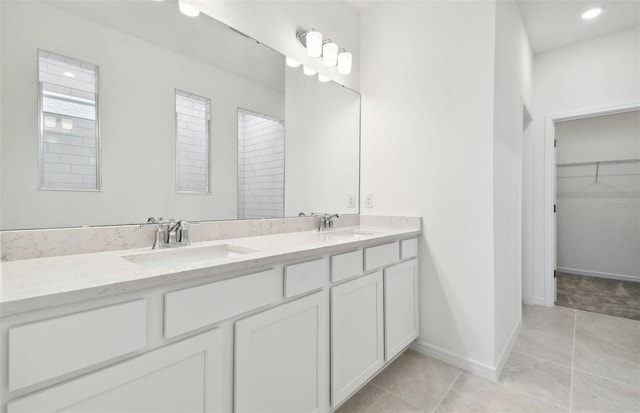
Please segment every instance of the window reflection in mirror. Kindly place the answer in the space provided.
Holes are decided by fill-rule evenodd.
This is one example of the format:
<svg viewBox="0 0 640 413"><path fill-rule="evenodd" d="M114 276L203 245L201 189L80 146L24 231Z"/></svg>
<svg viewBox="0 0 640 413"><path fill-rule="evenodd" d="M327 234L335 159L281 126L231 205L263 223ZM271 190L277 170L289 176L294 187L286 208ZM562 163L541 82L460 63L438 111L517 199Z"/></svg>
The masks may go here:
<svg viewBox="0 0 640 413"><path fill-rule="evenodd" d="M99 155L100 151L98 109L98 66L43 50L38 50L38 57L40 120L40 157L41 161L40 182L41 189L91 190L100 190Z"/></svg>
<svg viewBox="0 0 640 413"><path fill-rule="evenodd" d="M197 95L182 91L176 89L176 123L177 155L177 173L178 193L210 193L209 181L210 161L209 151L210 139L211 100Z"/></svg>
<svg viewBox="0 0 640 413"><path fill-rule="evenodd" d="M238 219L275 218L284 216L284 174L285 142L283 121L261 114L238 108Z"/></svg>

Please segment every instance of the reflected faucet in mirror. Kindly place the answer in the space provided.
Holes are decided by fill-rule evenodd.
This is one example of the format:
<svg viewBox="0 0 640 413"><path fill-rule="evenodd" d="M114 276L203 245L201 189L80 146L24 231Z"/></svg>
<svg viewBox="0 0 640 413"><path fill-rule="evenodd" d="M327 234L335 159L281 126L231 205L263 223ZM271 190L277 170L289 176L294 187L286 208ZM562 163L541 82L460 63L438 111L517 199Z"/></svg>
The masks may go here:
<svg viewBox="0 0 640 413"><path fill-rule="evenodd" d="M151 249L166 248L171 248L190 245L189 232L189 225L187 221L183 220L175 221L174 219L170 219L168 223L162 221L163 218L150 217L147 221L147 223L156 225L154 243Z"/></svg>

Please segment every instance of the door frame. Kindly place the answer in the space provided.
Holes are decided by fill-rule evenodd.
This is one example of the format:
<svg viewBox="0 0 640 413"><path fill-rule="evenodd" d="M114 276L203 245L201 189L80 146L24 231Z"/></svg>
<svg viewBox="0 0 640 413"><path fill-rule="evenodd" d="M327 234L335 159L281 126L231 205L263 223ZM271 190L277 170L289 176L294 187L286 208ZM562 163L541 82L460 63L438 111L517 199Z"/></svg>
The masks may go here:
<svg viewBox="0 0 640 413"><path fill-rule="evenodd" d="M556 192L555 171L555 122L561 122L640 110L640 101L616 105L585 109L545 116L544 123L544 188L545 192L544 201L544 288L545 292L544 305L550 307L555 306L555 296L556 292L554 275L556 256L556 228L554 208Z"/></svg>

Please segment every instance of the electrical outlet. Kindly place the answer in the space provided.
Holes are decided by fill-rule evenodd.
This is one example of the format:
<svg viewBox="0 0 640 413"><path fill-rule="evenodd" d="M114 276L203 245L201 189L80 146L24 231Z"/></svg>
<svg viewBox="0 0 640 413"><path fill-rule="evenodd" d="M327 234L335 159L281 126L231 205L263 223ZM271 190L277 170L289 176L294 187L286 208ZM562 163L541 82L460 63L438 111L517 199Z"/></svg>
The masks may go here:
<svg viewBox="0 0 640 413"><path fill-rule="evenodd" d="M372 193L368 193L365 197L365 208L373 208L373 195Z"/></svg>
<svg viewBox="0 0 640 413"><path fill-rule="evenodd" d="M348 197L348 208L355 208L355 194L348 194L347 199Z"/></svg>

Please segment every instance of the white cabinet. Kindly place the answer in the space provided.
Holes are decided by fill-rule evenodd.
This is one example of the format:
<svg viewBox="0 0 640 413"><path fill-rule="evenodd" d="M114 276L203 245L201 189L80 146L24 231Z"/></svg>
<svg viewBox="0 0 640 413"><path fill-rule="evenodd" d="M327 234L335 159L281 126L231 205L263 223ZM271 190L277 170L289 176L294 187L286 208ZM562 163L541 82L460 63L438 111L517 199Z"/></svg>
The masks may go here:
<svg viewBox="0 0 640 413"><path fill-rule="evenodd" d="M235 365L235 413L249 412L306 413L327 411L328 389L327 371L328 355L328 294L324 291L279 306L238 321L235 327L236 340Z"/></svg>
<svg viewBox="0 0 640 413"><path fill-rule="evenodd" d="M186 340L160 348L132 359L64 383L26 397L10 401L7 406L8 413L31 412L108 412L112 413L121 412L219 412L222 398L221 337L220 330L214 330Z"/></svg>
<svg viewBox="0 0 640 413"><path fill-rule="evenodd" d="M374 273L337 286L331 289L331 321L332 325L331 344L331 369L332 403L334 407L343 401L355 390L364 383L384 364L383 345L383 294L382 271Z"/></svg>
<svg viewBox="0 0 640 413"><path fill-rule="evenodd" d="M418 274L417 261L415 259L387 268L384 272L385 304L385 360L389 361L414 340L418 335Z"/></svg>

